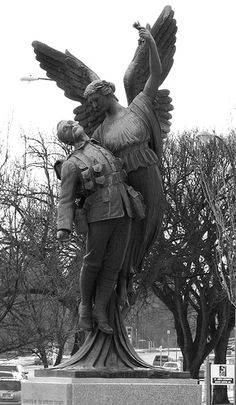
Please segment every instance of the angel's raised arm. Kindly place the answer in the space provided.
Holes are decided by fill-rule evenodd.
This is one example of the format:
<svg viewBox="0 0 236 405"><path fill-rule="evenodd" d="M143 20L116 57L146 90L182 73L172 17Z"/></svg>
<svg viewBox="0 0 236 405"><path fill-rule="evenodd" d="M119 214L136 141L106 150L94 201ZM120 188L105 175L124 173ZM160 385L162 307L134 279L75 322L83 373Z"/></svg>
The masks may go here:
<svg viewBox="0 0 236 405"><path fill-rule="evenodd" d="M162 67L161 62L157 48L156 43L149 29L145 28L140 28L139 31L139 35L141 40L146 42L148 46L149 50L149 66L150 74L148 79L144 87L143 93L154 99L156 97L159 86L161 82L162 71Z"/></svg>

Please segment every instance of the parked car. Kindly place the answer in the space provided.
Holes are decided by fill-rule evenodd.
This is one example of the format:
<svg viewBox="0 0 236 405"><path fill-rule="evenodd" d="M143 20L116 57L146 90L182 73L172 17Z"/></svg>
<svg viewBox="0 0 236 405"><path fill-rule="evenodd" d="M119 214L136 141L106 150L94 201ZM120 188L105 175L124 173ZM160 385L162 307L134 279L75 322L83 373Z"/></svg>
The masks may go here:
<svg viewBox="0 0 236 405"><path fill-rule="evenodd" d="M163 367L165 370L172 371L180 371L180 363L171 361L167 362L166 361L163 365Z"/></svg>
<svg viewBox="0 0 236 405"><path fill-rule="evenodd" d="M1 373L0 371L0 405L11 405L9 404L17 405L21 405L21 380L16 378L13 371L13 373L7 372L2 371ZM9 377L10 373L12 375Z"/></svg>
<svg viewBox="0 0 236 405"><path fill-rule="evenodd" d="M5 371L0 371L0 379L13 379L17 378L17 373Z"/></svg>
<svg viewBox="0 0 236 405"><path fill-rule="evenodd" d="M22 366L18 364L5 363L1 363L0 366L0 373L3 372L10 372L14 373L15 377L16 378L21 380L24 379L28 379L28 375L27 377L28 372L26 372Z"/></svg>
<svg viewBox="0 0 236 405"><path fill-rule="evenodd" d="M39 357L35 357L34 362L35 365L39 365L43 364L41 359Z"/></svg>
<svg viewBox="0 0 236 405"><path fill-rule="evenodd" d="M159 355L156 355L153 361L153 365L156 366L163 366L163 364L169 360L168 355L161 354L157 354Z"/></svg>

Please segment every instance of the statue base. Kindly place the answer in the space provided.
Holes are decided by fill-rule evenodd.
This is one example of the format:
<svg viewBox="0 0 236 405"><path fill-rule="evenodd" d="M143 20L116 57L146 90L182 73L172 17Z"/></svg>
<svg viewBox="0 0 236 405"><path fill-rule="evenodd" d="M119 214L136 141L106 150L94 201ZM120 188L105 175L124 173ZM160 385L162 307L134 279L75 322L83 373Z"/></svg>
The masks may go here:
<svg viewBox="0 0 236 405"><path fill-rule="evenodd" d="M67 367L66 369L58 369L54 368L34 370L34 377L41 377L48 378L46 377L81 378L97 378L95 379L104 378L113 379L122 378L137 379L141 378L156 379L190 379L190 372L173 372L165 370L160 367L154 367L150 366L150 368L139 368L137 367L131 370L124 368L118 368L120 369L112 368L93 368L75 369Z"/></svg>
<svg viewBox="0 0 236 405"><path fill-rule="evenodd" d="M198 380L175 378L164 379L148 378L111 378L91 378L38 377L22 383L22 397L21 404L24 405L117 405L141 405L145 404L152 405L175 405L179 404L184 405L201 405L202 401L202 396L201 387L198 383Z"/></svg>
<svg viewBox="0 0 236 405"><path fill-rule="evenodd" d="M89 333L83 346L69 359L53 368L35 371L35 378L28 381L22 382L22 405L141 405L147 404L152 405L201 405L201 387L196 380L190 379L189 372L170 372L158 367L152 366L139 357L132 346L126 332L118 303L114 294L109 305L109 323L114 329L113 335L108 335L96 329Z"/></svg>

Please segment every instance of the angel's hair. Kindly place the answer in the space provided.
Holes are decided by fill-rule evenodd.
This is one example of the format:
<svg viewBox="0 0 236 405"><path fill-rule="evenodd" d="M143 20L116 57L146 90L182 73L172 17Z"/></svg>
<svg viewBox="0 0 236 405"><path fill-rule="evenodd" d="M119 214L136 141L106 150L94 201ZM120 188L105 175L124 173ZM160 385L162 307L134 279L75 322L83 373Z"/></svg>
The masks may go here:
<svg viewBox="0 0 236 405"><path fill-rule="evenodd" d="M98 92L103 95L107 95L111 94L114 95L115 90L115 86L113 83L105 81L106 80L95 80L89 84L86 88L84 93L84 97L87 98L91 95L97 92Z"/></svg>
<svg viewBox="0 0 236 405"><path fill-rule="evenodd" d="M57 135L59 140L64 143L68 145L73 145L77 142L88 136L83 131L79 136L72 131L72 130L74 126L79 124L80 125L78 122L70 120L61 120L57 125Z"/></svg>

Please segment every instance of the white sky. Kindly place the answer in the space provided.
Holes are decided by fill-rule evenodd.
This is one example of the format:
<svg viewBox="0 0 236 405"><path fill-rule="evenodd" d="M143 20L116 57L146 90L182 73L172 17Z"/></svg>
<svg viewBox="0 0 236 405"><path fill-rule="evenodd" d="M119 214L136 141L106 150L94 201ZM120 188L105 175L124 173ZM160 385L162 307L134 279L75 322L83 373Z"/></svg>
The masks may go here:
<svg viewBox="0 0 236 405"><path fill-rule="evenodd" d="M139 21L142 25L148 23L153 24L165 5L170 4L174 11L178 26L175 62L168 77L161 87L170 89L174 104L172 131L176 132L197 127L210 130L216 129L220 133L236 126L236 0L173 0L168 2L161 0L89 0L6 0L1 2L1 23L0 27L1 47L1 91L0 95L1 107L0 130L4 135L7 123L11 121L10 142L14 140L21 126L26 130L38 128L49 131L54 128L59 120L73 118L73 109L78 104L66 98L62 90L58 88L54 82L40 81L28 83L20 81L20 77L30 75L45 77L45 73L36 60L31 44L33 40L38 40L61 51L67 49L89 66L102 78L112 81L116 84L116 93L121 103L125 106L126 100L123 85L123 78L125 71L133 56L137 45L137 31L131 27L134 21Z"/></svg>

